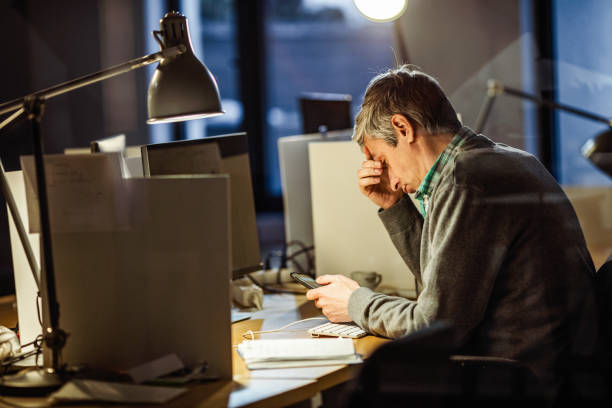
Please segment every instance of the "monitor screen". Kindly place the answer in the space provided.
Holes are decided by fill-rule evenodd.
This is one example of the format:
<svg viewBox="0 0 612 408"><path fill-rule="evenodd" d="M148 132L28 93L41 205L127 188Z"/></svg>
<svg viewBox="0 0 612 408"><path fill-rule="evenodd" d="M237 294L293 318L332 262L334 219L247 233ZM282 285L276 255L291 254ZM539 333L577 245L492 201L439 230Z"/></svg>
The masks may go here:
<svg viewBox="0 0 612 408"><path fill-rule="evenodd" d="M146 145L142 147L143 168L145 176L177 175L182 174L190 175L201 174L221 173L230 175L231 230L232 244L232 263L233 277L237 278L247 273L262 269L261 256L257 228L248 149L248 142L246 132L227 135L164 143Z"/></svg>
<svg viewBox="0 0 612 408"><path fill-rule="evenodd" d="M353 127L351 113L351 96L347 94L313 93L304 93L299 97L300 108L302 116L304 133L312 133L320 131L320 127L324 125L327 130L339 130Z"/></svg>

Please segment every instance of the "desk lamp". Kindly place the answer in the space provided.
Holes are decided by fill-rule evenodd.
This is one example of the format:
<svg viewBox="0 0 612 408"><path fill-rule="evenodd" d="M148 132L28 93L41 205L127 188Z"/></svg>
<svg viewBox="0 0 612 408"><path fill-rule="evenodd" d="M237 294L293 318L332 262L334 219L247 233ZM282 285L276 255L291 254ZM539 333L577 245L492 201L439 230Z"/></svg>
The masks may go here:
<svg viewBox="0 0 612 408"><path fill-rule="evenodd" d="M32 125L41 228L42 248L41 266L45 279L45 296L49 310L49 322L43 329L43 341L52 351L51 367L29 371L24 374L0 378L0 387L16 391L45 393L61 386L66 373L60 365L60 354L68 336L59 326L59 305L57 301L53 264L51 235L40 126L45 104L51 98L157 62L159 63L150 83L148 93L148 124L191 120L223 114L216 81L210 72L194 55L189 34L186 17L176 12L169 12L160 21L161 30L152 32L162 51L126 62L31 94L0 105L0 115L14 112L0 124L1 129L24 113ZM19 235L27 255L29 244L22 223L14 206L14 199L5 181L4 172L2 168L2 185L10 209L21 231ZM35 271L38 265L27 256L40 289L40 284Z"/></svg>
<svg viewBox="0 0 612 408"><path fill-rule="evenodd" d="M498 80L491 79L487 81L487 91L480 111L476 120L475 131L481 133L487 120L493 105L494 100L498 95L505 94L529 100L541 105L561 110L596 121L607 124L610 128L600 133L587 141L581 148L581 154L597 167L612 178L612 118L608 118L601 116L576 108L544 99L517 89L505 86L502 82Z"/></svg>

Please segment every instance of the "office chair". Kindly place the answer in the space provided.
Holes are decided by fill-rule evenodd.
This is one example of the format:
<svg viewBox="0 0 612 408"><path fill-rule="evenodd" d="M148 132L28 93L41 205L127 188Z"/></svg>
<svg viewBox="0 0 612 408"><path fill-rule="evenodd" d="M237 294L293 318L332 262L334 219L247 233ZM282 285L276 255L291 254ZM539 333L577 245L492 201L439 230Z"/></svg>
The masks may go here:
<svg viewBox="0 0 612 408"><path fill-rule="evenodd" d="M595 278L598 304L600 315L600 320L604 344L608 346L608 349L612 348L612 275L612 253L597 272ZM610 349L606 351L610 354Z"/></svg>
<svg viewBox="0 0 612 408"><path fill-rule="evenodd" d="M564 367L564 381L561 386L557 406L564 407L572 407L580 404L590 406L597 406L608 407L612 404L612 320L610 316L612 316L612 254L596 272L594 281L597 307L597 314L599 328L598 349L594 356L571 356L567 361Z"/></svg>
<svg viewBox="0 0 612 408"><path fill-rule="evenodd" d="M605 379L608 389L612 389L612 253L597 272L595 278L596 291L598 304L599 320L601 333L602 361Z"/></svg>
<svg viewBox="0 0 612 408"><path fill-rule="evenodd" d="M454 407L458 404L468 404L472 407L489 406L501 407L512 406L527 400L529 393L529 386L536 383L535 377L527 367L515 360L493 357L466 356L454 354L458 347L452 326L444 322L434 322L431 326L402 338L388 343L380 347L365 362L359 375L347 391L347 407L399 406L421 404L428 407ZM536 402L535 397L529 396L531 402Z"/></svg>

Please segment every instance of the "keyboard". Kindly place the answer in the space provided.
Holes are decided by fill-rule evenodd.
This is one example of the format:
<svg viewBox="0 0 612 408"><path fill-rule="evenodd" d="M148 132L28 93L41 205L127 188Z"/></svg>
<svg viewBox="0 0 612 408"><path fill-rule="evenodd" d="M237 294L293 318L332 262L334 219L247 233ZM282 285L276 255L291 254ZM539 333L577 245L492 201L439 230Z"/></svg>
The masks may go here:
<svg viewBox="0 0 612 408"><path fill-rule="evenodd" d="M344 337L349 338L360 338L369 334L354 323L328 323L330 322L317 326L308 330L311 336L315 337L324 336Z"/></svg>

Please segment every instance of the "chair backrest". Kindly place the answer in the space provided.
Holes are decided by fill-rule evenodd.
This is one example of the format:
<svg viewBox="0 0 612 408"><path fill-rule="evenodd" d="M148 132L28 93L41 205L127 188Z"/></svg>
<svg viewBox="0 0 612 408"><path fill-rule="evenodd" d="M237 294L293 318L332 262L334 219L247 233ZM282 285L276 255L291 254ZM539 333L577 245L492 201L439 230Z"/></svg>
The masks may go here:
<svg viewBox="0 0 612 408"><path fill-rule="evenodd" d="M603 336L604 344L608 353L612 350L612 253L610 256L599 269L596 274L596 287L600 318L601 328L603 332Z"/></svg>
<svg viewBox="0 0 612 408"><path fill-rule="evenodd" d="M442 322L434 322L430 327L385 344L375 351L365 362L346 399L348 407L363 407L421 405L431 407L462 405L466 402L470 407L496 405L510 401L526 400L530 391L529 387L536 380L530 370L518 361L504 358L459 355L453 354L459 349L452 325ZM538 401L532 397L532 401Z"/></svg>
<svg viewBox="0 0 612 408"><path fill-rule="evenodd" d="M602 360L604 373L608 387L612 387L612 253L610 256L598 270L595 279L598 306L600 330L601 330Z"/></svg>
<svg viewBox="0 0 612 408"><path fill-rule="evenodd" d="M409 401L411 405L426 400L430 405L440 398L445 399L456 390L449 390L447 380L449 373L448 357L456 349L452 327L448 324L441 322L434 322L431 326L402 338L385 344L376 350L365 362L358 377L354 382L347 400L349 407L403 406Z"/></svg>

